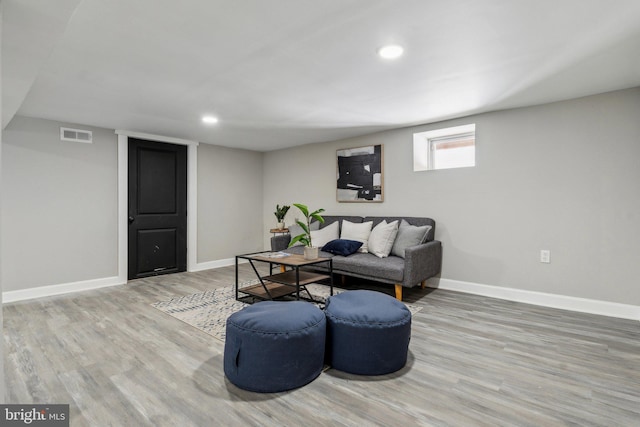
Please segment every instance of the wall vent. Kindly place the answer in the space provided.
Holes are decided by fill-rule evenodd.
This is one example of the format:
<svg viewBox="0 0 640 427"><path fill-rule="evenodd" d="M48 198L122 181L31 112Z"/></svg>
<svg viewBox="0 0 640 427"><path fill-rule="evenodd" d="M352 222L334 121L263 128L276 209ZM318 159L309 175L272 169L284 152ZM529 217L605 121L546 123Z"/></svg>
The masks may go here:
<svg viewBox="0 0 640 427"><path fill-rule="evenodd" d="M90 131L68 128L60 127L60 136L61 140L66 141L78 142L85 143L92 143L92 132Z"/></svg>

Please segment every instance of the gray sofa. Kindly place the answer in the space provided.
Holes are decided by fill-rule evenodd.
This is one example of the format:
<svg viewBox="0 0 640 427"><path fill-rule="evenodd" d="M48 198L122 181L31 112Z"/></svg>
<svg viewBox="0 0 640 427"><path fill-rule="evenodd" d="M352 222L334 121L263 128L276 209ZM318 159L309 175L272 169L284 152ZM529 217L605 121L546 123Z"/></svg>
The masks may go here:
<svg viewBox="0 0 640 427"><path fill-rule="evenodd" d="M442 260L442 249L440 241L434 240L435 230L435 222L432 218L418 217L368 217L346 216L323 216L325 221L319 228L323 228L337 221L341 229L343 219L355 223L373 221L373 228L384 219L388 222L405 219L411 225L419 226L430 225L431 228L427 234L425 243L407 248L405 252L405 258L391 255L385 258L381 258L369 253L355 253L348 256L334 255L330 253L320 251L320 256L333 258L333 272L344 276L351 276L395 285L395 295L398 300L402 300L402 291L403 287L411 288L420 284L423 288L427 279L440 273ZM291 238L289 234L277 235L271 238L271 247L273 251L281 251L300 254L303 250L302 246L287 248Z"/></svg>

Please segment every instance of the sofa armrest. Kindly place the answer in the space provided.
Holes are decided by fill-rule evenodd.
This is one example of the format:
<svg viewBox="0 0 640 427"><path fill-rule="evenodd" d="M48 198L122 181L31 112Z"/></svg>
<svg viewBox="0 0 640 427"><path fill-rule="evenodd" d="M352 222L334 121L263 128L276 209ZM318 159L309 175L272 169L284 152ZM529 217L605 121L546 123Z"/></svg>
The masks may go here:
<svg viewBox="0 0 640 427"><path fill-rule="evenodd" d="M283 234L279 235L276 235L272 237L271 238L271 250L274 251L281 251L287 249L288 245L291 240L291 236L288 234Z"/></svg>
<svg viewBox="0 0 640 427"><path fill-rule="evenodd" d="M412 287L423 281L440 273L442 261L442 247L440 241L435 240L422 244L407 248L405 252L405 262L404 279L402 285L406 287Z"/></svg>

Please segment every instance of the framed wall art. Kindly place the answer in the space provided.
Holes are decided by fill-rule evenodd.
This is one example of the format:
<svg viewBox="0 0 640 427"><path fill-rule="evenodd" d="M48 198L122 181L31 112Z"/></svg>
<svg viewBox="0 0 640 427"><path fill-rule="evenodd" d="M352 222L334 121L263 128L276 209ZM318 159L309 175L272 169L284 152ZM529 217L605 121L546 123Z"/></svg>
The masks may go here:
<svg viewBox="0 0 640 427"><path fill-rule="evenodd" d="M382 202L384 193L383 190L383 144L362 147L343 149L337 150L337 202Z"/></svg>

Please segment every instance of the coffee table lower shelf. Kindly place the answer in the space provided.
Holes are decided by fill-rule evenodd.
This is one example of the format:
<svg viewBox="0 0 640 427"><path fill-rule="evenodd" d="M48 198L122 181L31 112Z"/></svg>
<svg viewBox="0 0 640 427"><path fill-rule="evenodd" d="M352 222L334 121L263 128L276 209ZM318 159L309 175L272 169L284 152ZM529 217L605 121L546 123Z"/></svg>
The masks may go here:
<svg viewBox="0 0 640 427"><path fill-rule="evenodd" d="M296 276L296 270L291 270L285 272L262 277L262 279L272 282L275 282L290 286L301 286L323 281L331 278L331 276L325 274L321 274L300 270Z"/></svg>
<svg viewBox="0 0 640 427"><path fill-rule="evenodd" d="M262 299L266 299L277 298L296 293L296 287L291 285L287 285L273 282L265 282L265 286L261 284L260 283L238 289L238 291L252 296L258 297ZM264 289L267 288L269 293Z"/></svg>

